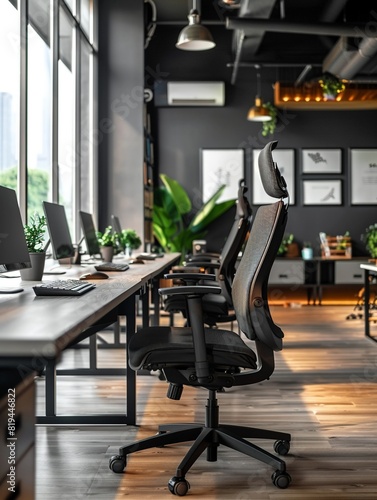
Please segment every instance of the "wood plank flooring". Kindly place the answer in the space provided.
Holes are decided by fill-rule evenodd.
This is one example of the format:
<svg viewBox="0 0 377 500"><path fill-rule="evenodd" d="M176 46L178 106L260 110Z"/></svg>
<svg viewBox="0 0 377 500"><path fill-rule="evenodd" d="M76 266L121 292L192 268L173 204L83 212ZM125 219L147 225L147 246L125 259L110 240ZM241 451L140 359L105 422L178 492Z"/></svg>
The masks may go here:
<svg viewBox="0 0 377 500"><path fill-rule="evenodd" d="M307 306L296 308L271 307L274 320L285 332L284 350L276 355L276 369L270 380L253 386L231 389L219 395L221 422L275 429L292 433L291 453L286 457L287 468L293 482L287 490L279 490L271 482L271 467L226 448L220 447L218 462L210 463L201 456L186 477L192 486L186 498L254 500L351 500L377 499L377 344L364 337L362 320L346 320L346 315L353 311L351 306ZM138 426L67 427L37 426L37 500L86 499L111 500L173 499L166 485L189 445L185 444L144 451L130 456L125 474L113 474L108 467L108 459L124 444L155 433L159 423L171 422L202 421L207 391L185 388L181 401L171 401L165 397L167 384L154 376L138 376ZM65 377L59 382L58 407L60 412L121 411L124 404L124 382L121 377ZM122 351L100 350L102 365L124 366L125 359ZM88 355L85 350L65 352L62 364L77 365ZM37 383L39 413L43 402L43 380ZM258 441L259 445L272 451L272 442ZM372 326L377 336L377 325Z"/></svg>

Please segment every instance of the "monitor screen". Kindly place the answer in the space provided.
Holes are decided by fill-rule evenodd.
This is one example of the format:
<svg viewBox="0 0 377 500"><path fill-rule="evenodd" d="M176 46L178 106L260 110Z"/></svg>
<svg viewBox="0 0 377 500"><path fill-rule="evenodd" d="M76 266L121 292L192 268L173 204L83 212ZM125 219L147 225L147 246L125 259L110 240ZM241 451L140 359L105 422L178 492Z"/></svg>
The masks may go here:
<svg viewBox="0 0 377 500"><path fill-rule="evenodd" d="M121 233L122 231L122 229L119 218L117 216L113 215L111 215L112 223L113 230L117 233Z"/></svg>
<svg viewBox="0 0 377 500"><path fill-rule="evenodd" d="M53 251L53 255L54 259L62 259L74 256L75 253L71 238L64 206L55 203L43 202L43 207L47 222L47 225L51 244Z"/></svg>
<svg viewBox="0 0 377 500"><path fill-rule="evenodd" d="M28 249L26 243L24 230L17 199L16 192L12 189L0 186L0 272L4 272L30 268L31 266Z"/></svg>
<svg viewBox="0 0 377 500"><path fill-rule="evenodd" d="M87 249L87 253L92 256L100 254L100 249L93 220L92 214L81 211L79 213L81 224Z"/></svg>

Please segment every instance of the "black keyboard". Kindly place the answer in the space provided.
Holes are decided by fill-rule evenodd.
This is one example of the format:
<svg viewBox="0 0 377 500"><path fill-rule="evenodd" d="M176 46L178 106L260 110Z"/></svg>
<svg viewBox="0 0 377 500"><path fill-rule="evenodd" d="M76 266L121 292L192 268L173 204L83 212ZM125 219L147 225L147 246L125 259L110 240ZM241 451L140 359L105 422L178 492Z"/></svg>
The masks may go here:
<svg viewBox="0 0 377 500"><path fill-rule="evenodd" d="M33 290L37 296L80 296L95 288L96 285L88 282L74 279L69 280L57 280L42 284L33 286Z"/></svg>
<svg viewBox="0 0 377 500"><path fill-rule="evenodd" d="M129 269L129 265L125 263L104 262L104 263L96 265L95 264L95 269L98 271L125 271Z"/></svg>

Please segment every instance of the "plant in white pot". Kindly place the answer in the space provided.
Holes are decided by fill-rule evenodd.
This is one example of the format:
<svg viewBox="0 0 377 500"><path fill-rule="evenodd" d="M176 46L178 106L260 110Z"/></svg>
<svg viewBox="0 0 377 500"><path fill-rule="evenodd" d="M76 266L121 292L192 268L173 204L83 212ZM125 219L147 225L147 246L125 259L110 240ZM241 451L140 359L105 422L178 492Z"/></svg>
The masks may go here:
<svg viewBox="0 0 377 500"><path fill-rule="evenodd" d="M20 270L22 280L42 281L46 255L44 248L44 238L46 231L46 217L35 212L29 219L29 223L24 226L24 230L26 242L30 257L31 264L31 268Z"/></svg>
<svg viewBox="0 0 377 500"><path fill-rule="evenodd" d="M118 247L118 233L114 233L112 226L107 226L104 232L97 231L96 236L97 234L97 239L99 244L102 258L105 262L112 262L114 254L114 250Z"/></svg>
<svg viewBox="0 0 377 500"><path fill-rule="evenodd" d="M119 236L120 243L124 250L127 256L131 256L133 250L137 249L141 246L142 242L135 230L131 229L123 229Z"/></svg>

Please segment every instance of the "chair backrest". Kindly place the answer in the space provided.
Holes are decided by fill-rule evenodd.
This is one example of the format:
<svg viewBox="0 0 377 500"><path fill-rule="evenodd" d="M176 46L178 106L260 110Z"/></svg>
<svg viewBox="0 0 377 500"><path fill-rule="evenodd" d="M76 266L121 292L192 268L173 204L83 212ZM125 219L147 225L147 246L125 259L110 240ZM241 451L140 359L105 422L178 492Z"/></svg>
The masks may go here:
<svg viewBox="0 0 377 500"><path fill-rule="evenodd" d="M217 273L217 277L219 284L222 289L222 293L230 306L232 303L231 291L236 268L236 264L238 256L244 244L251 225L251 220L252 210L246 196L247 188L242 181L239 186L237 203L235 219L229 234L222 250L219 260L220 265Z"/></svg>
<svg viewBox="0 0 377 500"><path fill-rule="evenodd" d="M280 200L275 203L260 207L255 215L247 243L244 250L242 258L233 281L232 294L233 304L240 329L249 339L262 341L268 348L276 351L282 348L283 331L272 321L269 309L267 291L269 274L284 234L287 220L288 200L288 193L285 182L272 158L272 151L278 143L274 141L267 144L260 154L259 159L259 169L264 189L271 196Z"/></svg>

